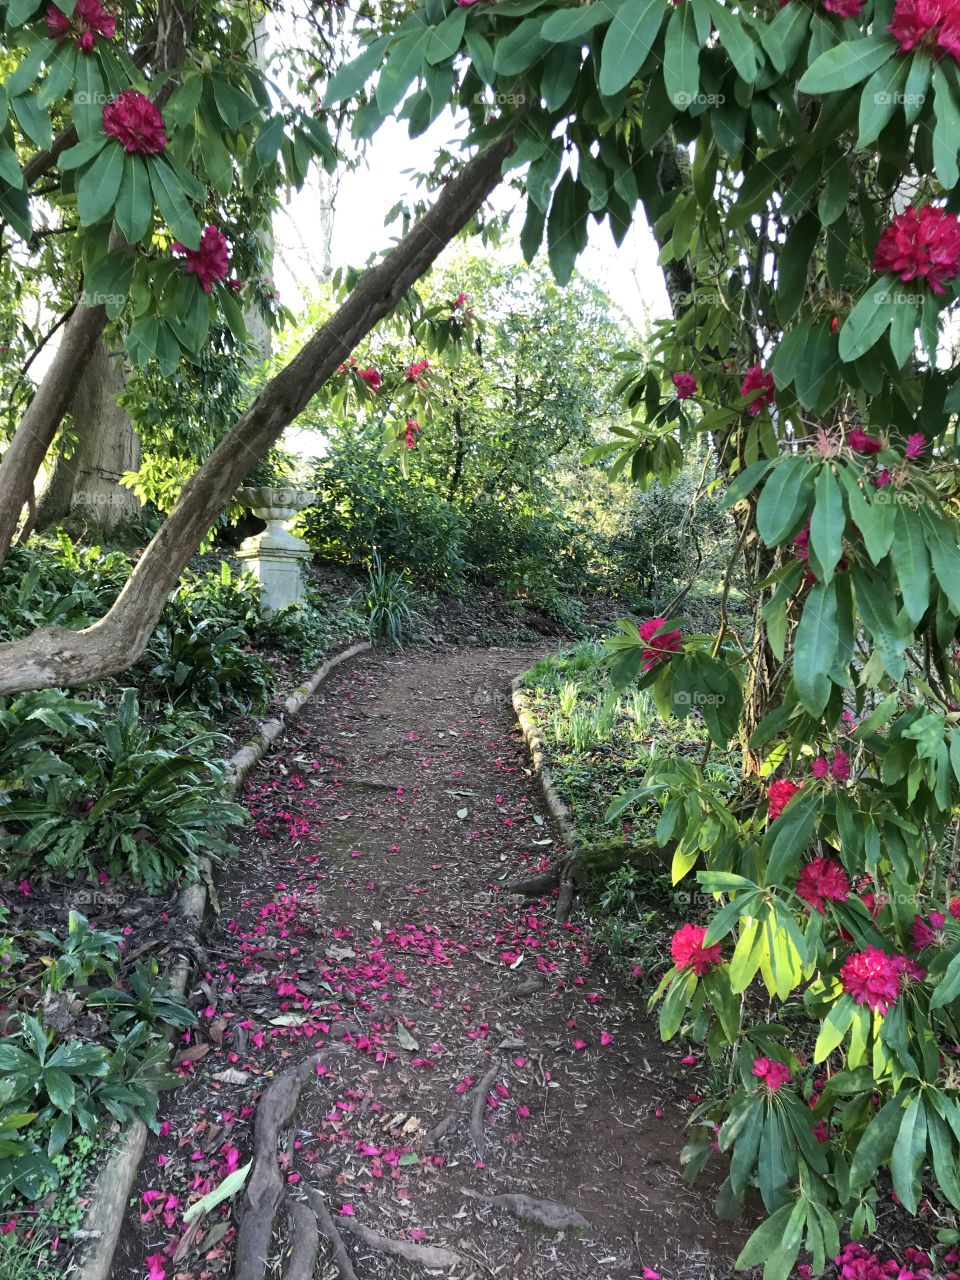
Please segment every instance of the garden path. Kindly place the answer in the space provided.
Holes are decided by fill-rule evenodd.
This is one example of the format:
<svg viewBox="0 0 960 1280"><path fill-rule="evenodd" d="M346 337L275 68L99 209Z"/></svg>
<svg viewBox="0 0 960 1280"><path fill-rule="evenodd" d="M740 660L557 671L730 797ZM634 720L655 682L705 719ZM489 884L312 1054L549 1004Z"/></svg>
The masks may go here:
<svg viewBox="0 0 960 1280"><path fill-rule="evenodd" d="M694 1108L702 1066L683 1063L686 1047L663 1046L643 1012L639 992L620 983L591 947L581 919L557 928L549 900L534 902L505 893L502 886L559 854L511 709L508 681L539 656L530 650L462 649L365 656L339 669L307 706L282 746L248 781L246 800L253 818L236 860L219 871L220 914L205 941L211 960L201 987L202 1029L180 1051L185 1087L167 1096L163 1132L144 1161L138 1203L114 1276L152 1275L206 1280L231 1273L230 1207L215 1211L185 1245L180 1215L186 1202L249 1159L256 1097L270 1075L326 1041L339 1049L305 1088L280 1161L291 1196L320 1187L332 1212L392 1237L453 1248L468 1256L458 1275L627 1280L657 1271L667 1280L728 1276L742 1233L713 1218L709 1178L690 1189L678 1177L685 1117ZM590 1227L556 1235L483 1200L506 1192L558 1201L583 1215ZM421 1277L423 1268L382 1254L345 1235L358 1279ZM482 1159L468 1125L477 1085L498 1064L484 1093ZM282 1275L282 1246L268 1274Z"/></svg>

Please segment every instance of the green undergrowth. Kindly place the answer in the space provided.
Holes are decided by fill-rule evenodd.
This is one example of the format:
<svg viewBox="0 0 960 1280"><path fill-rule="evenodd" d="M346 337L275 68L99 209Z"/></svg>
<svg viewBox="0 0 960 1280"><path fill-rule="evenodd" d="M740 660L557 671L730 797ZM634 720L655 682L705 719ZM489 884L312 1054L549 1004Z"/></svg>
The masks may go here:
<svg viewBox="0 0 960 1280"><path fill-rule="evenodd" d="M671 844L658 842L659 805L637 806L614 818L607 815L613 801L640 786L651 762L663 754L703 759L709 738L701 719L693 714L682 721L661 717L649 692L635 689L618 696L608 678L603 644L587 641L538 660L520 679L523 701L542 741L556 789L571 813L584 853L585 878L582 901L596 941L606 949L616 964L634 976L649 978L670 964L665 942L678 923L703 916L706 904L687 884L675 887L671 879ZM706 765L718 782L729 780L732 791L737 777L735 762L716 758Z"/></svg>

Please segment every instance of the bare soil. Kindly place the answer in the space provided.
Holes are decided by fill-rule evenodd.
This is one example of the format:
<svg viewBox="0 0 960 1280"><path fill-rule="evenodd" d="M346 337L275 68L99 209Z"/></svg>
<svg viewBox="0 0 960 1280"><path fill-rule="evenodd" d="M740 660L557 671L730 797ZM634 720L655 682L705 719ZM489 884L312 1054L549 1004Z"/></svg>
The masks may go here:
<svg viewBox="0 0 960 1280"><path fill-rule="evenodd" d="M662 1046L637 993L609 972L576 921L557 928L551 900L531 901L504 892L504 883L544 867L560 855L513 717L508 682L537 658L537 650L486 648L369 655L339 670L306 707L283 745L249 780L245 798L252 817L237 858L218 870L219 911L201 940L209 960L193 991L202 1026L178 1046L183 1085L163 1099L163 1136L151 1141L114 1267L116 1279L211 1280L231 1274L237 1196L186 1230L182 1210L251 1158L257 1099L274 1074L318 1048L328 1048L322 1072L309 1080L278 1153L288 1196L301 1200L306 1184L321 1190L335 1219L348 1217L391 1238L456 1249L463 1257L455 1276L627 1280L653 1268L669 1280L727 1277L747 1230L714 1219L709 1178L690 1189L679 1178L686 1117L695 1105L698 1069L682 1065L686 1046ZM590 1227L556 1232L517 1218L484 1200L507 1192L556 1201L583 1215ZM429 1272L343 1235L358 1279L421 1277ZM266 1274L282 1277L289 1246L281 1213ZM469 1127L478 1083L497 1064L482 1103L481 1152ZM316 1275L337 1275L324 1245Z"/></svg>

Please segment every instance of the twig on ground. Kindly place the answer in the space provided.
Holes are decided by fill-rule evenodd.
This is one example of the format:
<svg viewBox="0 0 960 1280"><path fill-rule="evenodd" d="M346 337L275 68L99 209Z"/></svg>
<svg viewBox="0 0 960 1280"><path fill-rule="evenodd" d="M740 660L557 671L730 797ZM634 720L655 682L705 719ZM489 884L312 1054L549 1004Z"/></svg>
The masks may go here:
<svg viewBox="0 0 960 1280"><path fill-rule="evenodd" d="M391 1239L348 1218L341 1223L341 1228L361 1240L369 1247L381 1252L427 1267L449 1268L471 1260L465 1255L450 1249L420 1244L409 1241Z"/></svg>
<svg viewBox="0 0 960 1280"><path fill-rule="evenodd" d="M592 1224L577 1211L555 1201L535 1198L523 1193L509 1193L490 1195L461 1187L462 1194L501 1209L519 1219L532 1222L550 1230L589 1230Z"/></svg>

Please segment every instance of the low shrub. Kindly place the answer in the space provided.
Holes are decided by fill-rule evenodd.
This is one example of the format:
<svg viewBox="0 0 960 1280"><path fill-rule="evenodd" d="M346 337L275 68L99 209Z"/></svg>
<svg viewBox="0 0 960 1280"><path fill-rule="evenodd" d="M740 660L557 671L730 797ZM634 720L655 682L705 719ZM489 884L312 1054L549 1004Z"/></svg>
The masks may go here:
<svg viewBox="0 0 960 1280"><path fill-rule="evenodd" d="M244 810L224 800L225 778L223 767L210 759L210 748L221 739L213 733L188 734L193 724L178 716L148 728L141 720L137 692L126 688L113 709L96 700L73 698L59 690L33 692L0 701L0 856L7 874L21 875L107 871L111 875L121 874L153 893L180 876L195 880L201 858L221 856L231 848L216 832L244 822Z"/></svg>

